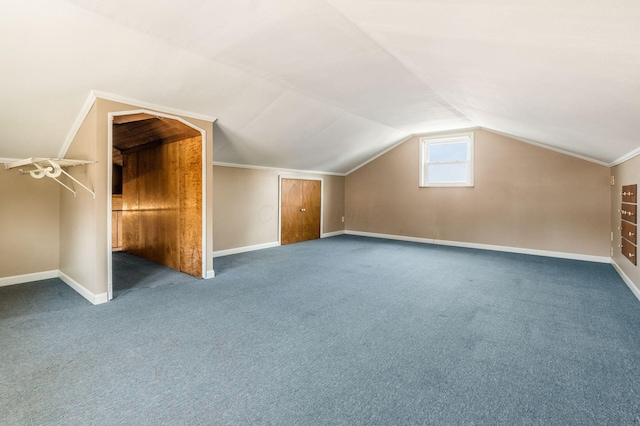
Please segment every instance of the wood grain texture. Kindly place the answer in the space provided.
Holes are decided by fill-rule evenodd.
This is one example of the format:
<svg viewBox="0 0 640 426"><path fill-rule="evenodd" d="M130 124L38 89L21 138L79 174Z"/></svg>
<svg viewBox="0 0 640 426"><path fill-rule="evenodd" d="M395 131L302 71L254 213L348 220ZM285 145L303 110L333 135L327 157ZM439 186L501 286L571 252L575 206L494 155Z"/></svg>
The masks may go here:
<svg viewBox="0 0 640 426"><path fill-rule="evenodd" d="M138 169L137 152L123 157L123 183L122 206L123 211L122 218L123 235L122 244L123 250L133 253L137 252L140 246L139 229L139 216L138 205L139 207L138 196L139 192L138 185Z"/></svg>
<svg viewBox="0 0 640 426"><path fill-rule="evenodd" d="M321 182L316 180L286 179L282 179L281 184L281 245L287 244L320 238L321 194Z"/></svg>
<svg viewBox="0 0 640 426"><path fill-rule="evenodd" d="M621 236L634 244L638 243L637 242L637 226L629 222L623 220L622 222L621 220Z"/></svg>
<svg viewBox="0 0 640 426"><path fill-rule="evenodd" d="M626 185L622 187L622 202L629 203L637 203L637 184L632 184L634 185Z"/></svg>
<svg viewBox="0 0 640 426"><path fill-rule="evenodd" d="M200 136L200 132L176 120L149 116L145 119L146 114L141 115L125 116L119 117L119 121L123 124L117 124L114 117L113 134L113 146L119 150L124 151L136 148L142 145L153 143L165 144L179 141L194 137Z"/></svg>
<svg viewBox="0 0 640 426"><path fill-rule="evenodd" d="M294 179L282 179L281 184L281 244L283 245L301 241L302 235L302 214L301 210L303 201L302 196L302 181Z"/></svg>
<svg viewBox="0 0 640 426"><path fill-rule="evenodd" d="M187 139L179 142L179 160L180 180L179 197L180 221L179 225L180 235L180 270L194 276L202 276L202 175L202 138L198 137Z"/></svg>
<svg viewBox="0 0 640 426"><path fill-rule="evenodd" d="M637 206L633 204L629 204L623 203L621 206L621 219L622 219L635 224L637 223Z"/></svg>
<svg viewBox="0 0 640 426"><path fill-rule="evenodd" d="M321 199L321 181L315 180L303 180L303 207L305 211L303 212L302 237L302 241L305 241L320 238Z"/></svg>
<svg viewBox="0 0 640 426"><path fill-rule="evenodd" d="M635 246L625 239L623 238L621 239L622 245L621 250L623 255L635 265L637 265L637 255L636 246Z"/></svg>
<svg viewBox="0 0 640 426"><path fill-rule="evenodd" d="M144 148L123 152L123 248L133 254L195 276L202 277L202 142L199 136L177 142L158 144L147 144Z"/></svg>

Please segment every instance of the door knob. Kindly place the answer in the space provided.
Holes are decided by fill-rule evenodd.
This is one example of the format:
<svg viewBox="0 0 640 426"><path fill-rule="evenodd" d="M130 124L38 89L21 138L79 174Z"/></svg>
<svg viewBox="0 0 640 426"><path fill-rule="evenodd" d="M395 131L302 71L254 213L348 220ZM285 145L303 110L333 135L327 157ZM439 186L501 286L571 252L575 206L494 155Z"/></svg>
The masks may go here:
<svg viewBox="0 0 640 426"><path fill-rule="evenodd" d="M306 210L306 208L301 208L300 210L301 212L305 212Z"/></svg>

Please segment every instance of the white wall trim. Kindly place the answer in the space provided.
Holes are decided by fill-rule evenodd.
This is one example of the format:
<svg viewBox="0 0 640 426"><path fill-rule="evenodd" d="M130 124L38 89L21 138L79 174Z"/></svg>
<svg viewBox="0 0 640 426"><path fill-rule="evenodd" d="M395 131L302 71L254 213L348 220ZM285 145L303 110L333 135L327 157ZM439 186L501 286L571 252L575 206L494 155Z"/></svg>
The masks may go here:
<svg viewBox="0 0 640 426"><path fill-rule="evenodd" d="M58 270L49 270L51 271L46 271L6 277L0 278L0 287L8 286L17 284L21 284L29 282L38 281L48 279L58 278Z"/></svg>
<svg viewBox="0 0 640 426"><path fill-rule="evenodd" d="M306 174L327 175L344 177L347 174L342 173L319 171L305 170L301 170L281 168L262 166L247 165L241 164L232 163L218 162L214 161L213 164L215 166L224 167L239 168L257 170L267 170L281 172L285 173Z"/></svg>
<svg viewBox="0 0 640 426"><path fill-rule="evenodd" d="M531 255L567 259L603 263L610 263L610 257L604 256L599 256L561 252L533 249L472 243L442 240L403 236L399 235L373 233L347 230L345 234L352 235L404 241L467 248L505 252Z"/></svg>
<svg viewBox="0 0 640 426"><path fill-rule="evenodd" d="M138 106L138 107L161 111L166 113L173 114L195 119L212 122L216 122L217 118L212 116L192 112L143 101L111 93L95 90L91 91L96 98L132 105Z"/></svg>
<svg viewBox="0 0 640 426"><path fill-rule="evenodd" d="M247 252L276 247L280 246L280 243L277 241L273 242L248 246L240 247L229 249L214 251L212 256L215 258L220 257Z"/></svg>
<svg viewBox="0 0 640 426"><path fill-rule="evenodd" d="M214 270L207 270L205 275L204 279L210 279L215 277L215 273Z"/></svg>
<svg viewBox="0 0 640 426"><path fill-rule="evenodd" d="M341 235L343 235L347 232L344 230L339 230L341 231L337 231L325 233L324 232L321 236L321 238L327 238L336 236Z"/></svg>
<svg viewBox="0 0 640 426"><path fill-rule="evenodd" d="M608 163L588 157L568 151L550 146L545 144L527 139L502 132L489 128L484 127L480 127L480 129L485 131L509 138L541 148L545 149L569 156L593 163L600 165L610 167L609 163Z"/></svg>
<svg viewBox="0 0 640 426"><path fill-rule="evenodd" d="M638 300L640 301L640 288L634 284L632 280L625 274L621 267L617 264L613 258L611 258L611 263L615 270Z"/></svg>
<svg viewBox="0 0 640 426"><path fill-rule="evenodd" d="M610 163L609 162L609 167L613 167L625 162L639 155L640 155L640 147L639 147L635 149L617 159Z"/></svg>
<svg viewBox="0 0 640 426"><path fill-rule="evenodd" d="M80 128L94 104L96 100L96 95L94 91L90 91L90 92L84 103L81 108L66 137L64 142L58 154L58 158L64 158L72 142Z"/></svg>
<svg viewBox="0 0 640 426"><path fill-rule="evenodd" d="M108 293L94 294L68 275L61 271L58 271L59 278L73 289L83 297L93 304L96 305L108 302Z"/></svg>

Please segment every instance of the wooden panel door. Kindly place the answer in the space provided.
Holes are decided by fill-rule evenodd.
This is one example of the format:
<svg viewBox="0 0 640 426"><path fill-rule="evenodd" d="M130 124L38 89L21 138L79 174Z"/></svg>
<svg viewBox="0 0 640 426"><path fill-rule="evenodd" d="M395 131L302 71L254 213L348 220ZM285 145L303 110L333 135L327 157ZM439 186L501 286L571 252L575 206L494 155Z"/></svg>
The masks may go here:
<svg viewBox="0 0 640 426"><path fill-rule="evenodd" d="M321 182L316 180L282 179L281 184L281 243L282 245L314 239L320 238L321 196Z"/></svg>
<svg viewBox="0 0 640 426"><path fill-rule="evenodd" d="M301 241L302 235L302 215L303 201L302 197L303 185L301 180L291 179L282 179L281 186L281 244L283 245Z"/></svg>
<svg viewBox="0 0 640 426"><path fill-rule="evenodd" d="M321 182L316 180L304 180L303 183L303 191L302 195L303 199L302 230L302 236L301 241L305 241L320 238L321 195Z"/></svg>

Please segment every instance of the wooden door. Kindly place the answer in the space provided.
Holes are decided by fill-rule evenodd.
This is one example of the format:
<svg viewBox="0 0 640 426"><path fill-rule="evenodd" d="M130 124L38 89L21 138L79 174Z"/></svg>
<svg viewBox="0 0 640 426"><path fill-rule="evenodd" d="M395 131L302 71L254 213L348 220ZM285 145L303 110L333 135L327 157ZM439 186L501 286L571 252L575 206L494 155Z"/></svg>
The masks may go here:
<svg viewBox="0 0 640 426"><path fill-rule="evenodd" d="M281 184L281 243L282 245L314 239L320 238L321 198L321 181L314 180L282 179Z"/></svg>

